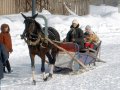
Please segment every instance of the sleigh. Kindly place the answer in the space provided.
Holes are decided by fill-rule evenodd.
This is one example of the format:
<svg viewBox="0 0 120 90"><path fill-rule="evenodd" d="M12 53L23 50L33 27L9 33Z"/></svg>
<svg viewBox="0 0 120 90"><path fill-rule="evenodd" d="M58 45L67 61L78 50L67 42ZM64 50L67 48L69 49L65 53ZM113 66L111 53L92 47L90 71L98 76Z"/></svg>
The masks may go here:
<svg viewBox="0 0 120 90"><path fill-rule="evenodd" d="M96 64L96 62L105 62L99 59L101 58L98 58L99 52L100 54L101 41L96 45L96 49L86 48L88 49L83 49L80 51L79 52L79 48L78 44L70 42L65 42L59 43L59 46L64 49L68 52L73 56L73 58L69 57L71 56L65 53L66 52L60 51L60 52L57 59L55 66L55 68L54 72L58 72L62 70L63 69L68 69L68 68L72 71L74 71L79 70L83 68L83 66L88 66L92 65L95 66ZM76 62L74 59L78 60L80 62Z"/></svg>

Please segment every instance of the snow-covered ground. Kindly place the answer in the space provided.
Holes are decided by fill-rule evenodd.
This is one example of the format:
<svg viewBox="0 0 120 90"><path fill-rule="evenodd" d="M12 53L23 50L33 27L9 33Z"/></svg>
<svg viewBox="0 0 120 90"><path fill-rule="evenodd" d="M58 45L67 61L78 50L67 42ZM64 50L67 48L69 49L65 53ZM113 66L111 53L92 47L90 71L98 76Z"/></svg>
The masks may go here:
<svg viewBox="0 0 120 90"><path fill-rule="evenodd" d="M10 25L11 33L13 44L13 52L10 56L10 61L13 71L11 74L5 74L4 79L2 79L1 90L68 90L116 90L120 90L120 43L119 39L120 35L120 13L118 13L118 9L117 7L105 6L92 6L94 5L90 6L90 14L85 16L70 15L68 16L58 15L54 15L49 12L45 10L44 10L40 13L39 14L45 15L48 21L48 26L51 26L57 29L60 34L61 38L62 41L65 37L70 28L71 23L73 19L78 19L81 28L84 30L85 26L90 24L94 32L98 34L98 35L102 41L101 55L101 59L108 62L97 67L93 70L81 74L73 75L69 75L55 74L53 78L49 81L45 82L42 79L41 71L40 67L41 65L41 61L36 55L36 77L37 85L35 86L32 85L30 61L28 50L26 43L22 40L20 38L20 33L21 35L24 29L24 22L23 24L24 18L20 15L22 14L8 15L0 16L0 25L4 23L6 23ZM44 26L44 20L40 18L35 19L43 26ZM30 16L32 12L27 12L29 13L25 13L25 15ZM48 69L45 70L48 72Z"/></svg>

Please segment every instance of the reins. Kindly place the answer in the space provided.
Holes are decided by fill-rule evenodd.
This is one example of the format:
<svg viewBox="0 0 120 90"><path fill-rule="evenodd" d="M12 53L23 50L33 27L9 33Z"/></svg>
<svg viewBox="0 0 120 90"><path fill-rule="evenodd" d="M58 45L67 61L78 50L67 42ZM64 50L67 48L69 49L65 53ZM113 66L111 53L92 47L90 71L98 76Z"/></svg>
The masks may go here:
<svg viewBox="0 0 120 90"><path fill-rule="evenodd" d="M27 41L25 37L23 37L23 38L28 45L33 45L33 46L37 45L40 41L40 40L44 39L42 40L46 40L57 48L69 55L72 59L79 63L85 70L87 70L85 65L80 61L76 59L73 55L63 48L56 44L57 43L61 43L58 41L53 40L55 41L53 41L48 38L49 37L42 38L41 35L38 35L38 39L36 41L32 42L29 41L28 43L28 39Z"/></svg>
<svg viewBox="0 0 120 90"><path fill-rule="evenodd" d="M53 43L55 42L51 40L47 37L45 37L45 39L56 47L61 50L67 54L74 60L80 64L85 70L87 70L85 65L80 61L76 59L73 55L63 48L59 46L55 43ZM59 42L58 40L57 42Z"/></svg>

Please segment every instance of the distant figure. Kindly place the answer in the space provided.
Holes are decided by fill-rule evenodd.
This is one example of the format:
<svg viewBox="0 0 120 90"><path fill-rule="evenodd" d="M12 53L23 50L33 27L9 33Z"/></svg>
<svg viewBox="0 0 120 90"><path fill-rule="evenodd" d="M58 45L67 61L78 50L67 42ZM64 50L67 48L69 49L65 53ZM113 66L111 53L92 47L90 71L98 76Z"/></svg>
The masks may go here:
<svg viewBox="0 0 120 90"><path fill-rule="evenodd" d="M97 35L92 31L90 26L88 24L85 28L84 38L85 42L85 48L90 48L95 49L96 47L96 45L99 41L99 39Z"/></svg>
<svg viewBox="0 0 120 90"><path fill-rule="evenodd" d="M79 27L79 23L75 18L72 22L72 24L70 28L70 30L67 34L66 38L66 42L73 42L78 44L79 45L79 49L82 50L84 47L84 38L83 29L82 31Z"/></svg>
<svg viewBox="0 0 120 90"><path fill-rule="evenodd" d="M10 30L9 25L7 24L2 24L1 27L0 39L0 43L1 43L5 46L6 52L7 50L8 55L13 52L12 46L12 42L10 32L9 34ZM9 61L10 60L7 60L5 65L4 66L4 73L6 73L5 68L6 67L8 71L8 73L11 73L11 67Z"/></svg>

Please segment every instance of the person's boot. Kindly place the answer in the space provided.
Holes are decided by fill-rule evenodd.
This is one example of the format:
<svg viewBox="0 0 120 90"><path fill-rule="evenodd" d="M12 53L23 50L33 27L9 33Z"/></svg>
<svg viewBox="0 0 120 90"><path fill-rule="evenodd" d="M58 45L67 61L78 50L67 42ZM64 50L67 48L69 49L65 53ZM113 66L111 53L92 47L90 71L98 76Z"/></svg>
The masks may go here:
<svg viewBox="0 0 120 90"><path fill-rule="evenodd" d="M6 62L6 67L8 71L8 73L11 73L12 72L11 67L8 59Z"/></svg>

